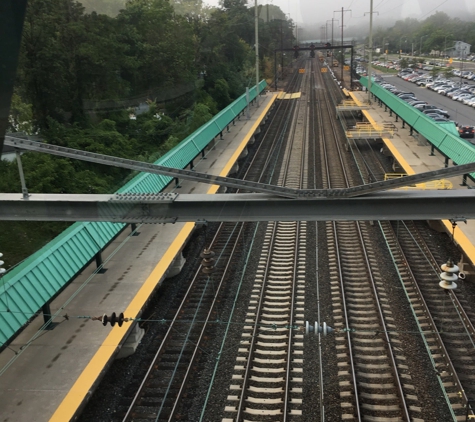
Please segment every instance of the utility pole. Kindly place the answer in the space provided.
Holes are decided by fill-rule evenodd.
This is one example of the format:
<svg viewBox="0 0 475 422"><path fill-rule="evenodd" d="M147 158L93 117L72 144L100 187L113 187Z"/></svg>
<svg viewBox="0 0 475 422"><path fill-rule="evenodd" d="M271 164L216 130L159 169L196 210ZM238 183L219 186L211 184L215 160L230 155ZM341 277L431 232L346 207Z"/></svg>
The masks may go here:
<svg viewBox="0 0 475 422"><path fill-rule="evenodd" d="M255 41L256 63L256 104L258 108L259 106L259 51L258 47L259 43L258 36L258 15L257 0L255 0Z"/></svg>
<svg viewBox="0 0 475 422"><path fill-rule="evenodd" d="M332 35L331 42L333 47L334 42L334 38L333 34L334 34L333 30L334 26L334 21L339 21L336 19L332 18Z"/></svg>
<svg viewBox="0 0 475 422"><path fill-rule="evenodd" d="M372 37L373 15L373 0L370 0L370 22L369 43L369 51L368 72L368 103L370 106L371 102L371 95L372 73L372 58L373 42Z"/></svg>
<svg viewBox="0 0 475 422"><path fill-rule="evenodd" d="M344 61L344 48L343 50L344 40L343 32L344 24L344 12L351 12L351 10L350 9L346 10L345 11L343 7L341 9L341 60L340 58L341 64L340 62L341 70L341 83L343 87L344 85L343 75ZM340 12L338 11L334 11L334 13L336 12ZM350 78L351 76L351 70L350 72Z"/></svg>

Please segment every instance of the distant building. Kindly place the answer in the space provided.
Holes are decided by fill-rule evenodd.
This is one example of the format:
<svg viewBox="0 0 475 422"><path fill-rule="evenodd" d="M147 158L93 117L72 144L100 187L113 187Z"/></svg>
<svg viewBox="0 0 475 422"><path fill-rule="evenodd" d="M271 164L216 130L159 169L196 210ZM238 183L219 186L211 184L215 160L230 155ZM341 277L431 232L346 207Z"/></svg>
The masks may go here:
<svg viewBox="0 0 475 422"><path fill-rule="evenodd" d="M456 41L453 46L453 47L449 48L446 50L446 54L450 57L459 57L464 58L469 56L470 54L470 50L471 44L466 43L462 41Z"/></svg>

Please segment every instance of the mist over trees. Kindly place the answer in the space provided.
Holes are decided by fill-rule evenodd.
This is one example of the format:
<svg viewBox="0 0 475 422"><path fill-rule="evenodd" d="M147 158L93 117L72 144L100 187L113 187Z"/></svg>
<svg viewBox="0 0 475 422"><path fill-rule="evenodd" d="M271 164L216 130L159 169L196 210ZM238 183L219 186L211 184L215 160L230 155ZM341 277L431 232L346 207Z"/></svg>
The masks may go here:
<svg viewBox="0 0 475 422"><path fill-rule="evenodd" d="M421 22L415 19L409 18L398 21L391 27L377 27L373 33L373 45L376 47L382 47L382 42L388 43L387 50L394 52L401 50L409 53L413 50L418 53L422 48L422 52L427 53L431 51L439 51L443 56L445 48L450 49L455 41L463 41L472 45L472 52L474 51L475 45L475 22L465 21L458 18L452 18L443 12L437 12Z"/></svg>

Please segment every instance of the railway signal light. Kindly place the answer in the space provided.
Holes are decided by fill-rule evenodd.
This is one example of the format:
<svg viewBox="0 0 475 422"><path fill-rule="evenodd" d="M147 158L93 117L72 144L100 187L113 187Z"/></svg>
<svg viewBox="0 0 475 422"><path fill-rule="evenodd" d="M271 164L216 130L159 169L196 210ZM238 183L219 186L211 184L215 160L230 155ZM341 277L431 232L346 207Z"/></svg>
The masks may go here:
<svg viewBox="0 0 475 422"><path fill-rule="evenodd" d="M294 58L298 58L299 56L299 48L301 48L297 45L296 44L293 48L294 52Z"/></svg>
<svg viewBox="0 0 475 422"><path fill-rule="evenodd" d="M312 43L310 46L310 57L313 58L315 57L315 45Z"/></svg>

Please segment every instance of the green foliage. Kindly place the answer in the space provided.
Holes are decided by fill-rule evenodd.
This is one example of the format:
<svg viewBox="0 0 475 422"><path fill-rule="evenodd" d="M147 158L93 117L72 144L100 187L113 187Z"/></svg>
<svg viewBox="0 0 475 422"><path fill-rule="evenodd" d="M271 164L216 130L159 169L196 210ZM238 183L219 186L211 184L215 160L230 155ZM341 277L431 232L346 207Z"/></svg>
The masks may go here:
<svg viewBox="0 0 475 422"><path fill-rule="evenodd" d="M229 85L225 79L218 79L215 83L213 88L210 90L211 94L216 101L220 109L224 108L231 102L231 98L229 92Z"/></svg>
<svg viewBox="0 0 475 422"><path fill-rule="evenodd" d="M152 162L163 155L244 92L246 86L254 85L254 13L245 0L223 0L220 8L214 9L205 6L202 0L84 0L80 3L73 0L29 0L18 67L16 93L13 98L11 112L11 129L32 133L39 130L45 142L103 154ZM27 188L30 192L67 193L111 193L133 175L129 170L34 153L24 153L22 158ZM270 72L274 48L292 46L292 25L277 6L260 7L260 57L264 65L260 68ZM12 261L17 261L32 252L65 226L61 224L11 224L8 237L21 239L25 246ZM0 192L21 192L16 163L0 162ZM149 111L138 115L135 120L129 119L129 111L146 102L151 106ZM0 227L0 244L5 245L6 239ZM35 235L30 235L31 226L35 228Z"/></svg>
<svg viewBox="0 0 475 422"><path fill-rule="evenodd" d="M35 133L34 121L33 120L32 104L27 104L23 102L19 95L18 96L15 92L12 97L10 111L9 126L9 130L13 132L22 132L30 135Z"/></svg>
<svg viewBox="0 0 475 422"><path fill-rule="evenodd" d="M396 22L393 27L376 29L373 34L373 42L376 47L381 47L383 43L389 43L388 49L392 52L402 50L406 53L413 52L419 56L420 52L429 53L432 51L440 52L442 56L445 48L450 49L453 45L454 41L460 40L475 46L475 23L472 21L463 21L458 18L452 18L443 12L436 12L421 22L412 18L408 18Z"/></svg>
<svg viewBox="0 0 475 422"><path fill-rule="evenodd" d="M403 59L402 57L400 61L399 65L400 63L400 68L403 69L408 67L409 66L409 62L408 59L403 57Z"/></svg>

